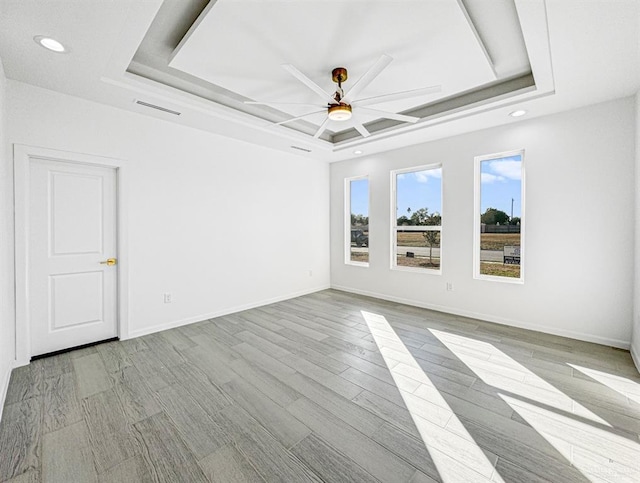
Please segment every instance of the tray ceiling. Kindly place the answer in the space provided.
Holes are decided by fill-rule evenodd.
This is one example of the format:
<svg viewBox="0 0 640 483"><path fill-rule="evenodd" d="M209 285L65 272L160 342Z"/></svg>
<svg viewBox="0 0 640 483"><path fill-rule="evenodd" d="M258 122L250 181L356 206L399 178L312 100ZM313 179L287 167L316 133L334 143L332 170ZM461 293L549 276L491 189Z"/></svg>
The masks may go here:
<svg viewBox="0 0 640 483"><path fill-rule="evenodd" d="M376 109L425 118L535 85L513 0L479 4L479 0L405 1L339 1L221 0L206 2L194 0L190 2L164 2L129 66L129 72L274 123L323 109L322 100L281 68L281 64L292 64L328 92L335 92L330 71L336 66L346 67L350 72L345 91L384 53L395 59L363 92L364 98L435 85L443 87L440 93L376 105ZM363 122L372 133L387 132L406 124L358 112L355 106L353 121L331 121L322 139L333 143L360 137L352 122ZM273 128L297 131L311 136L327 116L324 112ZM243 104L247 100L270 102L315 103L317 108L298 106L269 107Z"/></svg>

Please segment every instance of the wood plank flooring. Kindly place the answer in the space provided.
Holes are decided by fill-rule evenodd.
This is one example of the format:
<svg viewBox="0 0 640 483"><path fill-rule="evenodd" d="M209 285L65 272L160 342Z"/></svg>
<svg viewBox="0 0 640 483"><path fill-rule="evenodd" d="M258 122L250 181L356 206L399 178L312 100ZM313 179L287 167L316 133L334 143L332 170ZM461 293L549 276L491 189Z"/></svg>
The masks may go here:
<svg viewBox="0 0 640 483"><path fill-rule="evenodd" d="M640 377L626 351L329 290L127 341L109 343L40 360L12 372L0 430L0 482L328 482L576 482L599 481L614 483L640 481Z"/></svg>

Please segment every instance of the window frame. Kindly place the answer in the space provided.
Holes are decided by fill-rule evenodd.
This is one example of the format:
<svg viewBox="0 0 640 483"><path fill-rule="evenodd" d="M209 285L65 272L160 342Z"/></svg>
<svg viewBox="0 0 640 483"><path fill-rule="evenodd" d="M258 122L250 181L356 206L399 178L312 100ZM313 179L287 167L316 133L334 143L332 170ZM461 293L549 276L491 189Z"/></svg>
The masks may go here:
<svg viewBox="0 0 640 483"><path fill-rule="evenodd" d="M526 173L525 164L525 148L485 155L477 156L474 159L474 194L473 263L473 278L479 280L515 284L524 284L525 266L526 257L525 244L526 237L525 234L526 220L525 177ZM520 270L520 277L518 278L480 274L481 218L481 198L482 194L481 173L481 165L483 161L495 160L516 155L520 155L521 159L521 182L520 201L521 205L520 222L520 255L521 259Z"/></svg>
<svg viewBox="0 0 640 483"><path fill-rule="evenodd" d="M444 170L443 163L431 163L431 164L399 169L390 171L391 183L391 195L390 244L391 248L390 255L390 270L418 273L423 273L433 275L442 275L443 259L443 253L444 195ZM440 203L442 220L440 226L425 225L421 226L408 226L402 227L403 231L436 231L440 232L440 265L438 269L431 269L397 266L397 230L398 232L397 219L398 210L397 203L397 175L407 173L430 170L431 169L441 169L442 173L440 180L441 186L441 192Z"/></svg>
<svg viewBox="0 0 640 483"><path fill-rule="evenodd" d="M358 175L360 176L345 177L344 196L344 263L348 265L367 268L370 266L370 257L368 262L351 261L351 182L366 179L368 191L367 202L369 214L367 215L369 218L369 228L371 223L370 213L371 201L371 187L369 175ZM370 246L368 243L367 248L371 257ZM369 237L371 233L369 229Z"/></svg>

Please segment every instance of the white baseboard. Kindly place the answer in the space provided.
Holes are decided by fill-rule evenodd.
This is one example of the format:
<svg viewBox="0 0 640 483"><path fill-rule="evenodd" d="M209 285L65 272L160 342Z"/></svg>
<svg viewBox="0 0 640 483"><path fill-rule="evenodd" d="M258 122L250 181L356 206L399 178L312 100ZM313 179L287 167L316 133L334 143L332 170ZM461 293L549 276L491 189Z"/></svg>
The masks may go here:
<svg viewBox="0 0 640 483"><path fill-rule="evenodd" d="M9 384L10 376L12 371L16 366L14 362L12 361L5 372L2 376L2 385L0 388L0 421L2 420L2 416L7 393Z"/></svg>
<svg viewBox="0 0 640 483"><path fill-rule="evenodd" d="M328 289L331 287L328 283L324 285L303 291L291 293L269 299L265 299L261 301L234 307L228 308L215 312L200 315L166 323L142 329L135 330L130 332L127 337L122 337L122 340L134 338L194 323L213 318L219 317L246 310L263 306Z"/></svg>
<svg viewBox="0 0 640 483"><path fill-rule="evenodd" d="M342 291L376 298L432 310L445 313L472 318L494 323L560 336L629 350L631 344L627 341L608 338L590 334L546 327L539 326L525 322L469 311L461 310L441 305L425 303L420 301L403 298L344 286L332 285L331 288Z"/></svg>

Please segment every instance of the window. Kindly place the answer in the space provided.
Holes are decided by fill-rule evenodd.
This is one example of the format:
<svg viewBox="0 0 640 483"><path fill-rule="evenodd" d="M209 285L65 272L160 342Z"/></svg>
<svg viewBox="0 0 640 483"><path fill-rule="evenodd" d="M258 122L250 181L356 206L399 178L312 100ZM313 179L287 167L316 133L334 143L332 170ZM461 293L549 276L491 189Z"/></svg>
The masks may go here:
<svg viewBox="0 0 640 483"><path fill-rule="evenodd" d="M441 263L442 186L442 165L434 165L391 172L392 182L392 254L391 267L397 269L440 273Z"/></svg>
<svg viewBox="0 0 640 483"><path fill-rule="evenodd" d="M345 179L345 200L346 204L345 217L345 233L346 237L345 263L355 265L368 266L369 260L369 182L367 177Z"/></svg>
<svg viewBox="0 0 640 483"><path fill-rule="evenodd" d="M475 204L474 277L484 279L519 282L523 282L524 230L524 150L495 155L476 157L475 166L476 199Z"/></svg>

